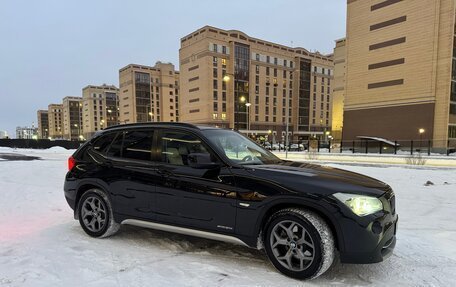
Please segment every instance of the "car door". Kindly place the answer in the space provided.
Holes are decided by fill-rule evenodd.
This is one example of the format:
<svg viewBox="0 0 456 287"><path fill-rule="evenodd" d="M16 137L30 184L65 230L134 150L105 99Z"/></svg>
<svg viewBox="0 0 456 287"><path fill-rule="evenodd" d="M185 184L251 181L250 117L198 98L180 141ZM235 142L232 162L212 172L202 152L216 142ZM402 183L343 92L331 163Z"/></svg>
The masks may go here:
<svg viewBox="0 0 456 287"><path fill-rule="evenodd" d="M154 129L136 129L119 133L117 137L113 142L107 153L108 164L110 165L109 172L104 178L109 183L114 210L117 214L122 215L127 218L139 218L151 220L155 220L154 206L155 208L155 193L157 177L156 170L156 166L152 160L152 145L154 134Z"/></svg>
<svg viewBox="0 0 456 287"><path fill-rule="evenodd" d="M224 166L207 145L196 135L188 131L168 129L162 129L157 142L157 172L162 178L157 182L156 199L157 204L156 209L158 221L203 229L230 233L234 231L236 212L236 193L233 176L228 167ZM189 166L189 157L191 153L209 154L212 160L220 162L219 166L215 168L194 168Z"/></svg>

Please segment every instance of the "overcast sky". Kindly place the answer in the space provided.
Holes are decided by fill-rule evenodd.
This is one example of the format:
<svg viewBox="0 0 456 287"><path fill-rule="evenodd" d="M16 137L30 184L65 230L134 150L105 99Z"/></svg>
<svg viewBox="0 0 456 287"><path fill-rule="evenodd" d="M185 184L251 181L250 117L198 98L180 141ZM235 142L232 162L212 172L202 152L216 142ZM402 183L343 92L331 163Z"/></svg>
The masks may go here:
<svg viewBox="0 0 456 287"><path fill-rule="evenodd" d="M251 36L286 45L300 46L312 51L317 50L323 53L331 53L334 46L334 40L345 36L346 0L309 0L271 1L226 0L136 1L81 1L42 0L38 1L12 0L2 2L0 10L0 130L6 130L14 138L16 126L36 124L36 110L47 109L48 103L60 103L64 96L80 96L82 88L89 84L113 84L118 86L118 69L130 63L153 65L156 61L171 62L178 66L179 39L206 24L224 29L240 30Z"/></svg>

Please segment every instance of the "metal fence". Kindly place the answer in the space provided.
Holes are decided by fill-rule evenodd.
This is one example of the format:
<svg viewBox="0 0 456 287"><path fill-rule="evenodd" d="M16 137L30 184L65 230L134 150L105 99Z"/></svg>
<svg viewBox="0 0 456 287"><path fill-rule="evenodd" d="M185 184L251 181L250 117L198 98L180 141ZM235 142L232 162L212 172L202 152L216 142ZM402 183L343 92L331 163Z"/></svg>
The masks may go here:
<svg viewBox="0 0 456 287"><path fill-rule="evenodd" d="M83 142L76 141L60 140L38 139L40 140L28 139L0 139L0 147L22 148L43 149L54 147L57 146L62 147L68 149L77 149Z"/></svg>
<svg viewBox="0 0 456 287"><path fill-rule="evenodd" d="M386 154L394 154L411 155L415 154L436 155L448 155L456 153L456 141L438 140L405 140L393 141L389 143L380 141L366 140L339 141L333 140L324 141L320 140L305 140L303 141L290 141L288 147L288 151L310 151L319 152L342 153ZM285 151L285 143L283 142L270 143L266 142L262 142L261 145L270 150L277 151Z"/></svg>

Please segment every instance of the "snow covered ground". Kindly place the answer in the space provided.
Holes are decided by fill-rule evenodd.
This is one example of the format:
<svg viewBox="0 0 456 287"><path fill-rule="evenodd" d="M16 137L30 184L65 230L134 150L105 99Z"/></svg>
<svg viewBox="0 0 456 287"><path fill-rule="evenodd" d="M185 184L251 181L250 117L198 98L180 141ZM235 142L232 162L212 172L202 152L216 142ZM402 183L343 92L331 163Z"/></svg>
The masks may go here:
<svg viewBox="0 0 456 287"><path fill-rule="evenodd" d="M396 193L399 218L398 241L394 254L383 263L371 265L346 265L338 264L320 278L310 282L295 281L280 274L274 269L262 252L234 245L185 236L127 226L123 226L119 234L111 238L98 240L87 237L72 216L72 212L65 201L62 189L64 176L66 172L66 159L72 152L56 148L43 151L0 148L0 153L16 153L42 157L42 160L24 161L14 161L0 160L0 286L235 286L242 285L295 286L299 285L314 286L330 285L343 286L355 285L390 286L456 286L456 169L419 168L370 166L332 165L376 177L392 185ZM423 186L429 179L435 185Z"/></svg>

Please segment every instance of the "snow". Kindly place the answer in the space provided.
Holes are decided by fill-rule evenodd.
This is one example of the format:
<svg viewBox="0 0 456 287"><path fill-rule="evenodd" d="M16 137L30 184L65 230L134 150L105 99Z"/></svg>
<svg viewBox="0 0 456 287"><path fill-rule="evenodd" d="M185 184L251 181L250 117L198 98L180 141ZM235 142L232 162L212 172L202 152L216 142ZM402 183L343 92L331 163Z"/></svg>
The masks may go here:
<svg viewBox="0 0 456 287"><path fill-rule="evenodd" d="M92 239L83 232L65 201L62 188L68 157L74 151L60 150L14 150L0 147L0 153L16 153L41 157L41 160L25 161L0 161L0 286L215 286L260 285L288 286L293 285L319 286L324 285L350 286L354 285L391 286L454 286L456 282L456 209L456 169L395 166L364 166L334 164L330 165L374 176L390 184L396 193L399 217L398 240L394 254L383 263L368 265L337 264L321 277L309 282L296 281L279 274L268 261L263 252L236 245L122 225L120 233L113 237L105 239ZM429 180L435 185L423 186Z"/></svg>

